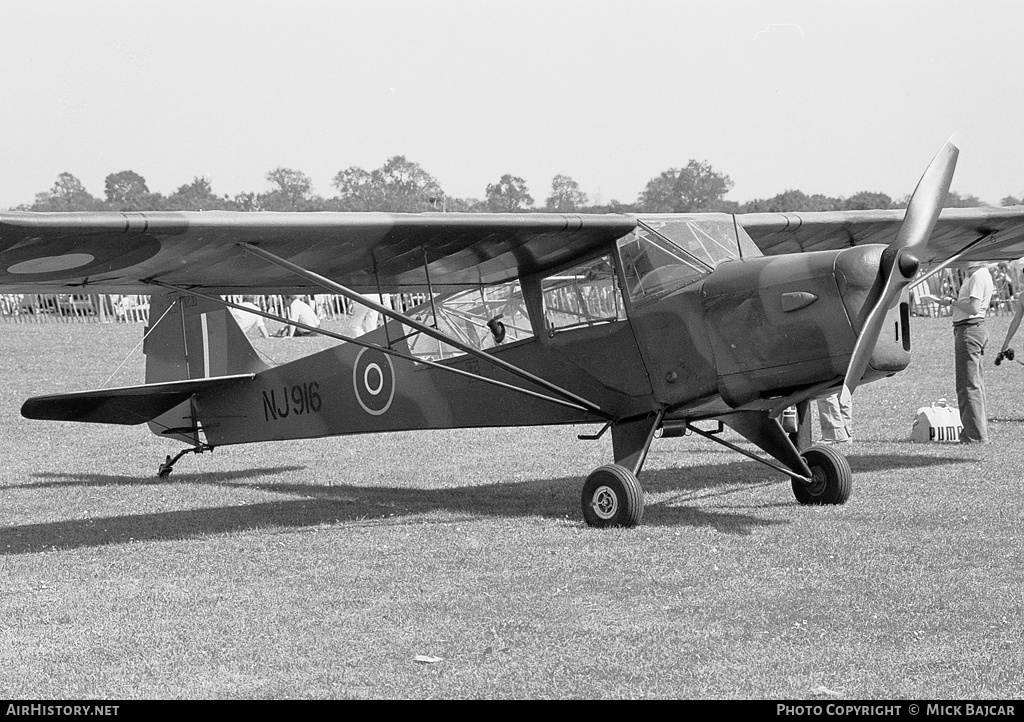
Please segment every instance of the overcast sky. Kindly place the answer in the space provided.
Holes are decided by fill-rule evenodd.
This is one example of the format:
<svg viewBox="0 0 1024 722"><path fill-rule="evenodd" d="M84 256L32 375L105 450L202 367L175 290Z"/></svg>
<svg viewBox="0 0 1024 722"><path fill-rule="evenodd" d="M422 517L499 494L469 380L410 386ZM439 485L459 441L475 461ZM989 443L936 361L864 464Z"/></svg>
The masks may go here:
<svg viewBox="0 0 1024 722"><path fill-rule="evenodd" d="M452 196L480 198L505 173L521 176L541 206L557 173L573 177L593 202L633 202L651 177L693 159L706 161L735 182L728 199L743 202L793 189L844 197L866 189L904 197L944 141L955 133L962 154L952 189L992 203L1024 193L1024 7L1020 0L833 2L614 0L0 0L0 209L30 202L63 172L71 172L98 198L108 174L130 169L144 176L151 191L167 194L203 175L218 195L267 190L266 172L281 165L310 175L317 194L333 197L332 176L351 165L373 170L396 154L418 163Z"/></svg>

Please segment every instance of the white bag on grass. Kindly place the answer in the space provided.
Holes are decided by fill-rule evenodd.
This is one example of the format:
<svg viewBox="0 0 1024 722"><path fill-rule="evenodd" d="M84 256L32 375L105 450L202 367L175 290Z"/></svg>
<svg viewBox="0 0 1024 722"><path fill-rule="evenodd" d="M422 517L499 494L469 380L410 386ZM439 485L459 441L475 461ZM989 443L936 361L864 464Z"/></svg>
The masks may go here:
<svg viewBox="0 0 1024 722"><path fill-rule="evenodd" d="M926 407L918 408L911 434L911 441L920 443L937 442L958 442L962 427L959 410L948 405L947 401L943 398Z"/></svg>

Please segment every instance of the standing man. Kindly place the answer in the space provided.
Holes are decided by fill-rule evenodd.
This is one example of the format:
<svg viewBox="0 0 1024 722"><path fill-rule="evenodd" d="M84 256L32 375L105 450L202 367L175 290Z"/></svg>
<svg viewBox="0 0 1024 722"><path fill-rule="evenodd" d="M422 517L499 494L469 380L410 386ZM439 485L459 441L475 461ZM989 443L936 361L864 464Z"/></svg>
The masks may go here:
<svg viewBox="0 0 1024 722"><path fill-rule="evenodd" d="M975 260L968 268L968 276L962 285L956 298L945 296L937 302L944 306L951 306L953 323L957 398L963 428L960 435L960 443L988 443L985 397L981 359L989 336L985 327L985 318L994 290L993 278L986 264Z"/></svg>
<svg viewBox="0 0 1024 722"><path fill-rule="evenodd" d="M821 434L821 444L835 444L840 443L853 444L852 427L852 408L851 397L844 393L837 393L817 399L817 404Z"/></svg>

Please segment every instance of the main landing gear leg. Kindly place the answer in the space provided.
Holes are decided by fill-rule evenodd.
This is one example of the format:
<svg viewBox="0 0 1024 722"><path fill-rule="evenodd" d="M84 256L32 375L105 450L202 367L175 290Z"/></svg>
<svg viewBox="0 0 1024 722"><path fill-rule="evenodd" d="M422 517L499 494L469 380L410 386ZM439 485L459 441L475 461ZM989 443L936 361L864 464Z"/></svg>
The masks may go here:
<svg viewBox="0 0 1024 722"><path fill-rule="evenodd" d="M174 464L184 456L189 453L201 454L207 451L213 451L214 446L202 444L195 447L185 449L176 454L172 459L172 455L167 455L165 461L158 466L157 475L160 478L165 478L169 476L173 470Z"/></svg>
<svg viewBox="0 0 1024 722"><path fill-rule="evenodd" d="M588 525L594 527L633 527L641 522L644 511L644 497L642 488L637 478L657 429L661 426L663 411L653 416L612 426L613 448L616 463L600 467L590 474L584 484L581 495L581 505L584 518Z"/></svg>
<svg viewBox="0 0 1024 722"><path fill-rule="evenodd" d="M845 457L831 446L813 446L800 452L780 423L768 416L766 412L751 412L734 412L722 420L743 436L776 459L782 462L784 466L751 453L725 440L713 436L688 424L687 428L696 433L789 476L791 480L793 493L799 503L807 505L821 505L844 504L852 493L852 473Z"/></svg>

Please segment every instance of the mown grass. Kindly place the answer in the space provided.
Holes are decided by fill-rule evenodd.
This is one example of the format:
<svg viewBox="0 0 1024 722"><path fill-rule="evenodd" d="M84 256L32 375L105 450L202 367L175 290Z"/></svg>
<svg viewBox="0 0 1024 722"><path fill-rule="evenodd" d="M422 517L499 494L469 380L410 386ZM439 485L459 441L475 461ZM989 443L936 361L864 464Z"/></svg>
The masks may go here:
<svg viewBox="0 0 1024 722"><path fill-rule="evenodd" d="M915 319L915 361L906 373L860 389L855 397L854 496L842 507L804 508L795 502L785 477L704 440L657 440L642 478L649 505L641 528L597 531L583 525L578 496L585 474L611 458L610 442L577 442L578 427L403 433L224 448L182 461L169 479L155 479L156 464L174 447L139 428L28 422L17 411L29 395L100 386L139 338L140 327L80 325L0 325L0 417L4 466L0 476L0 666L0 698L712 698L931 699L1020 698L1022 690L1024 605L1020 502L1024 367L987 365L991 446L917 445L907 442L915 409L942 396L954 400L951 336L946 319ZM279 361L323 344L320 339L261 340L258 347ZM141 380L141 358L134 358L113 381L116 386ZM990 321L995 344L1000 342L1009 318Z"/></svg>

